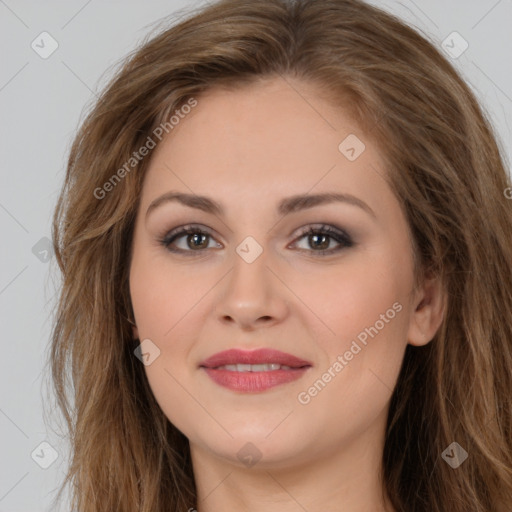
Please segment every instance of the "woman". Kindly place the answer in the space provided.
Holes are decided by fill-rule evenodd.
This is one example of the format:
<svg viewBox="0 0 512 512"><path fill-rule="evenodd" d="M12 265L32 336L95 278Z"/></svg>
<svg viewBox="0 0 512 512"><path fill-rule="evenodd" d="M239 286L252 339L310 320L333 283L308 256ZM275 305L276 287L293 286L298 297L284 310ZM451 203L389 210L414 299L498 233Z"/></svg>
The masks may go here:
<svg viewBox="0 0 512 512"><path fill-rule="evenodd" d="M73 505L76 511L262 510L291 510L505 512L512 508L512 269L512 205L506 193L510 186L492 128L467 85L435 47L393 16L357 0L240 1L224 0L204 9L145 43L115 76L83 124L71 150L66 179L54 217L54 245L64 279L50 353L56 393L71 432L72 458L66 481L73 482ZM72 372L74 405L70 405L65 379L68 363Z"/></svg>

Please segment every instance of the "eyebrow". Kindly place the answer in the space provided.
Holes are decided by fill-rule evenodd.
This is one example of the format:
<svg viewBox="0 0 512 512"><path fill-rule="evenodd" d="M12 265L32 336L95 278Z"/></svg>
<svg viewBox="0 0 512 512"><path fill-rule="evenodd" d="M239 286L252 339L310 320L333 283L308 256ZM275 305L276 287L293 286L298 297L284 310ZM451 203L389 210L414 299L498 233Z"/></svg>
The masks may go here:
<svg viewBox="0 0 512 512"><path fill-rule="evenodd" d="M376 215L369 205L357 197L350 194L342 193L322 193L313 195L308 194L296 195L285 198L278 203L277 212L282 216L302 210L325 204L336 202L341 202L356 206L362 209L376 220ZM146 218L154 210L165 203L174 202L212 214L219 216L224 216L224 209L221 204L209 197L198 195L171 191L160 196L151 202L146 212Z"/></svg>

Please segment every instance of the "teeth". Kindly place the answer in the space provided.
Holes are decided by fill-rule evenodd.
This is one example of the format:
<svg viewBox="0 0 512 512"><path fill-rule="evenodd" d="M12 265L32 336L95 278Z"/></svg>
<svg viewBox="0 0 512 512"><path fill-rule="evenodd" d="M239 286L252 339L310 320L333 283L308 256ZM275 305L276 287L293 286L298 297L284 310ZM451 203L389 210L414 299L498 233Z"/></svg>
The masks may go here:
<svg viewBox="0 0 512 512"><path fill-rule="evenodd" d="M216 368L222 370L244 372L254 372L273 371L281 369L284 370L289 370L292 368L286 365L282 365L275 363L269 364L257 364L253 365L247 364L233 364L220 366Z"/></svg>

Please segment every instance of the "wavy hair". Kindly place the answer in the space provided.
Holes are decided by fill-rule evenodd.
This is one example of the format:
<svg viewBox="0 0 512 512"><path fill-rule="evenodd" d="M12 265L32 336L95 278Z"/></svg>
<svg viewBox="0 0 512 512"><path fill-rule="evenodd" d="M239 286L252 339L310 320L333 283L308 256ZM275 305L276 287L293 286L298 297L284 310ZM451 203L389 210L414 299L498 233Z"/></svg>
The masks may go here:
<svg viewBox="0 0 512 512"><path fill-rule="evenodd" d="M222 86L235 88L270 77L297 78L326 91L333 102L345 107L380 149L394 191L413 233L417 283L428 273L440 276L447 295L447 313L433 340L424 347L407 346L398 381L391 399L383 457L384 483L393 506L400 512L503 512L512 510L512 204L503 193L510 185L502 146L487 115L464 80L431 41L394 16L359 0L221 0L210 6L192 10L186 18L145 39L141 45L124 60L82 122L70 151L65 180L54 214L52 233L56 257L62 275L49 355L53 390L69 431L71 459L57 499L70 482L72 506L78 512L169 512L198 507L188 439L169 422L153 397L142 365L133 352L139 342L132 339L132 311L128 282L133 229L144 177L152 155L141 160L101 199L96 192L144 145L149 134L192 97L199 98L204 90ZM442 452L455 440L470 454L461 466L453 470L442 458Z"/></svg>

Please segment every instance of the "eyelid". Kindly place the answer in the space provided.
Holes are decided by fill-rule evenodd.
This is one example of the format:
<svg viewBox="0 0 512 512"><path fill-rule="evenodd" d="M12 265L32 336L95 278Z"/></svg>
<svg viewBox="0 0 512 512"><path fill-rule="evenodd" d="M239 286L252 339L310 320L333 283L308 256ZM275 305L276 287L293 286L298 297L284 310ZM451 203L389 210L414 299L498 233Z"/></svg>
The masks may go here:
<svg viewBox="0 0 512 512"><path fill-rule="evenodd" d="M192 224L186 224L176 227L169 231L166 231L163 237L165 239L169 239L176 235L180 234L187 231L202 232L209 235L213 236L211 229L199 224L190 223Z"/></svg>

